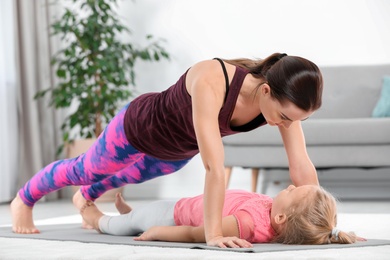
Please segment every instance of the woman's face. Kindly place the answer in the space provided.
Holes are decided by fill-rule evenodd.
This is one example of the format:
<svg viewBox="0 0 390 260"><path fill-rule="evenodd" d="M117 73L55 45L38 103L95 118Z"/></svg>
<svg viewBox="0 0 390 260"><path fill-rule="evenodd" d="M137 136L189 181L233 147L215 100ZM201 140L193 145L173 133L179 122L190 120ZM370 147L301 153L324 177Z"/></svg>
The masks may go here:
<svg viewBox="0 0 390 260"><path fill-rule="evenodd" d="M301 121L306 119L313 114L314 111L305 111L301 109L296 106L291 102L287 101L283 105L277 100L271 97L271 92L270 88L268 84L264 84L261 86L260 97L260 108L261 112L269 125L274 126L282 126L287 128L295 121Z"/></svg>

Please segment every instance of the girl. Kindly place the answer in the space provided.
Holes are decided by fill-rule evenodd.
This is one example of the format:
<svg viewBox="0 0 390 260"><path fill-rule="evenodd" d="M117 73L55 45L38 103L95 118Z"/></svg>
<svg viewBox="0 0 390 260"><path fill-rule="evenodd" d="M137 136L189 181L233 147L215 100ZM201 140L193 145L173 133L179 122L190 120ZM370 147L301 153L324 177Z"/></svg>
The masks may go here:
<svg viewBox="0 0 390 260"><path fill-rule="evenodd" d="M225 190L224 157L222 137L244 131L249 131L267 123L273 126L278 126L288 156L291 179L295 185L318 184L317 173L306 151L305 143L300 121L307 118L321 106L322 86L322 77L317 65L303 58L276 53L263 60L242 59L225 61L218 59L199 62L186 71L174 85L160 93L150 93L139 96L117 114L87 152L78 157L54 162L43 168L20 190L11 204L13 223L13 231L17 233L39 233L33 222L32 211L35 202L48 193L70 185L83 185L73 198L75 206L79 209L84 205L86 200L94 200L107 190L131 183L140 183L156 177L172 173L184 167L191 158L199 152L206 172L204 192L204 220L206 241L210 246L228 243L247 244L244 240L234 237L225 238L222 234L222 214Z"/></svg>
<svg viewBox="0 0 390 260"><path fill-rule="evenodd" d="M222 228L224 236L236 236L253 243L278 242L288 244L314 244L337 243L352 243L356 242L356 236L352 233L339 232L336 228L336 201L332 195L319 186L315 185L306 185L298 187L291 185L286 189L280 192L273 200L265 195L236 190L226 190L223 213ZM157 201L139 208L131 209L124 201L120 194L117 194L116 201L117 210L122 214L118 216L106 216L97 208L93 202L89 201L82 207L81 212L83 219L99 232L114 235L127 235L132 236L144 233L134 240L160 240L178 242L205 242L205 233L203 223L203 214L202 195L191 198L185 198L178 201ZM231 241L217 245L221 247L240 247L235 243ZM244 246L250 247L249 243Z"/></svg>

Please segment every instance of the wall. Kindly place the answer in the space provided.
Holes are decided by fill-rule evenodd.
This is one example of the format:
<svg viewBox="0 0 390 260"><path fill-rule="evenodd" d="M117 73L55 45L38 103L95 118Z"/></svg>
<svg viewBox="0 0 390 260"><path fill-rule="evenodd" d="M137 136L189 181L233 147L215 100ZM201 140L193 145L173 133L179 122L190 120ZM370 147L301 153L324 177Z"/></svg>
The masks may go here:
<svg viewBox="0 0 390 260"><path fill-rule="evenodd" d="M195 62L215 57L232 58L237 57L262 58L274 52L283 52L308 58L320 65L371 64L390 62L390 1L384 0L316 0L299 0L295 1L283 0L268 1L264 0L185 0L141 0L137 1L120 1L118 10L123 20L133 31L132 38L141 44L145 43L144 36L149 33L166 39L165 45L171 55L171 61L153 64L140 63L137 69L137 82L139 93L163 90L175 82L182 73ZM178 173L143 184L127 187L125 195L131 197L156 197L164 198L195 195L203 191L204 173L200 158L196 157L193 161ZM234 169L231 188L250 189L250 174L248 170Z"/></svg>

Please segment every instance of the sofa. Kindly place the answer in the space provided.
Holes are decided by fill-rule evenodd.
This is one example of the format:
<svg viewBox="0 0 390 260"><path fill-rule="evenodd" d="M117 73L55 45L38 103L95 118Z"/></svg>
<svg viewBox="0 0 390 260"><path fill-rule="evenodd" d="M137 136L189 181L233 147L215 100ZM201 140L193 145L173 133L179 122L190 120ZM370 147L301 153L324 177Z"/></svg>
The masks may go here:
<svg viewBox="0 0 390 260"><path fill-rule="evenodd" d="M326 67L320 68L324 78L323 105L312 117L302 122L308 153L317 170L321 185L337 193L340 197L349 198L390 198L390 117L373 117L372 113L381 95L383 77L390 74L390 64L380 65ZM252 169L252 189L256 191L259 170L265 171L262 180L262 192L266 192L269 183L287 185L289 181L288 161L278 129L267 125L250 132L224 137L225 163L229 179L233 167L242 167Z"/></svg>

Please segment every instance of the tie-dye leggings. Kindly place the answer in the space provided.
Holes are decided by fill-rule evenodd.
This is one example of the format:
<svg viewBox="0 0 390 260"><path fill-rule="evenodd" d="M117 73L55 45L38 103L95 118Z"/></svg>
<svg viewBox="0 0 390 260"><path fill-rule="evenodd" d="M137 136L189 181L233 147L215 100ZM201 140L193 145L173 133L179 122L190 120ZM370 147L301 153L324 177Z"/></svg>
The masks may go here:
<svg viewBox="0 0 390 260"><path fill-rule="evenodd" d="M86 153L74 158L56 161L46 166L30 179L19 192L20 197L26 205L31 206L46 194L70 185L83 185L80 190L85 199L90 200L94 200L108 190L126 185L130 183L140 183L154 178L172 173L180 169L186 165L191 158L178 161L166 161L157 159L139 151L130 145L125 135L123 123L127 105L115 116L103 132Z"/></svg>

